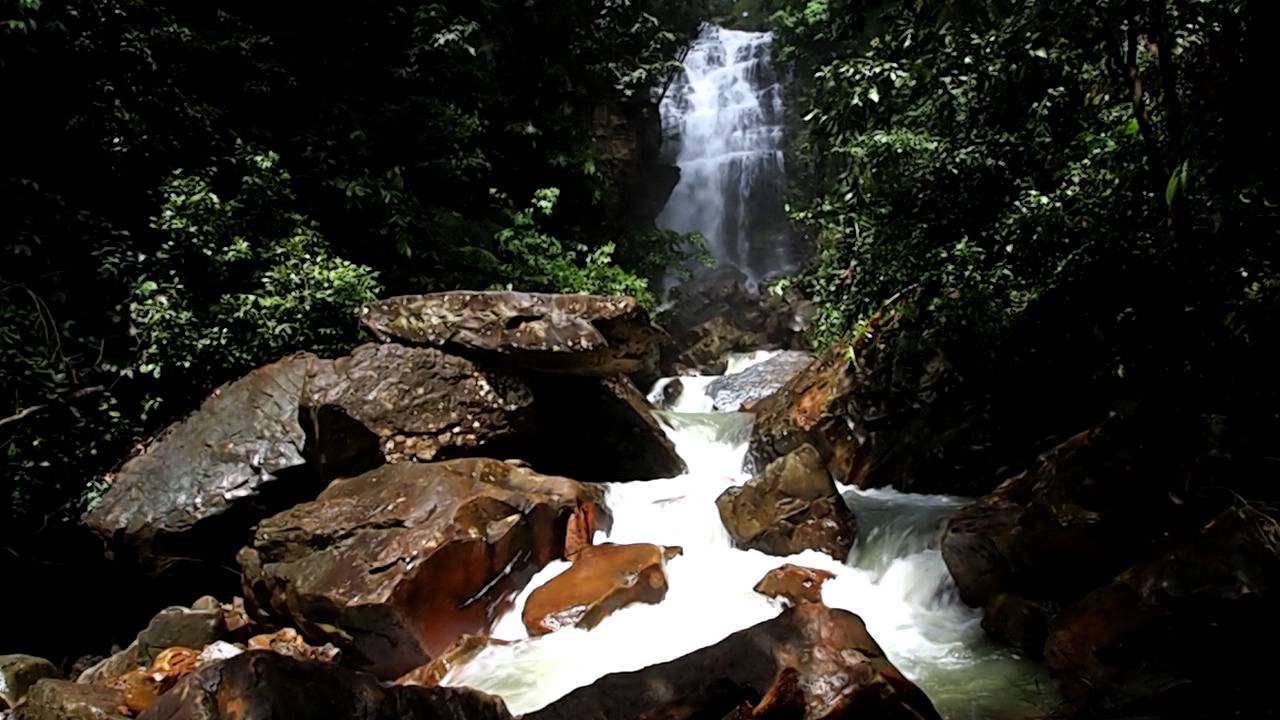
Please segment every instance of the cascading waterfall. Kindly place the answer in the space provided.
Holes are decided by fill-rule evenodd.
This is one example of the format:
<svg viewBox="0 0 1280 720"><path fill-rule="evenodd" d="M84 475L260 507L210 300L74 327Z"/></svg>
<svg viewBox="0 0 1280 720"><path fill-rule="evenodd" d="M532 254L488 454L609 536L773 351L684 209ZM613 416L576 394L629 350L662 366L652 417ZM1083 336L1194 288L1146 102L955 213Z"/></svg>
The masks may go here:
<svg viewBox="0 0 1280 720"><path fill-rule="evenodd" d="M635 604L617 611L590 631L571 628L529 639L521 620L523 605L532 591L569 567L563 560L549 564L530 581L509 612L499 619L492 635L515 643L490 647L446 676L445 684L470 686L502 696L515 714L533 711L608 673L630 671L677 658L778 614L784 606L753 591L753 586L769 569L788 563L827 570L837 575L823 586L824 603L858 613L894 663L928 693L942 715L950 720L993 720L1031 717L1053 697L1037 666L986 642L979 625L980 613L961 604L935 543L946 516L965 502L960 498L904 494L889 490L841 489L859 521L859 538L846 564L814 550L783 558L732 548L714 501L726 488L748 481L741 471L753 417L744 413L709 413L697 398L707 382L686 383L677 411L656 413L690 469L686 475L671 479L607 484L606 501L614 518L611 531L598 533L595 542L680 544L685 554L668 561L669 592L658 605ZM739 371L766 356L756 354L731 358L730 368Z"/></svg>
<svg viewBox="0 0 1280 720"><path fill-rule="evenodd" d="M708 25L688 52L682 71L662 98L661 109L664 131L664 149L682 174L657 222L660 227L681 232L700 231L718 265L736 267L755 283L771 273L795 269L796 258L789 237L783 202L785 183L783 93L769 57L770 34L738 31Z"/></svg>

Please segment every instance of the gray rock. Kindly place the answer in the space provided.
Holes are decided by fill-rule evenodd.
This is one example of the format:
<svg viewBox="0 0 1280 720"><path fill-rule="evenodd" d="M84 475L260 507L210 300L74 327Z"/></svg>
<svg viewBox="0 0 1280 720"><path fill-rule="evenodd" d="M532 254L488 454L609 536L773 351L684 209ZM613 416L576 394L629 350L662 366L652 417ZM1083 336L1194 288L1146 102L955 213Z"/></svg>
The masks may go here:
<svg viewBox="0 0 1280 720"><path fill-rule="evenodd" d="M125 649L106 658L85 670L76 678L76 682L84 684L105 685L122 676L147 665L142 659L137 640L136 640Z"/></svg>
<svg viewBox="0 0 1280 720"><path fill-rule="evenodd" d="M783 351L765 361L754 365L741 372L719 378L710 384L707 389L717 411L732 412L750 408L751 404L775 393L813 361L813 356L804 351Z"/></svg>
<svg viewBox="0 0 1280 720"><path fill-rule="evenodd" d="M62 676L51 662L43 658L20 654L0 655L0 708L15 706L27 693L30 688L40 680L48 678L58 678Z"/></svg>
<svg viewBox="0 0 1280 720"><path fill-rule="evenodd" d="M496 291L485 292L461 291L396 297L367 304L361 308L361 321L378 339L434 346L461 354L508 362L522 369L602 377L645 372L656 366L659 339L664 333L651 323L648 314L633 298L617 296L569 295Z"/></svg>
<svg viewBox="0 0 1280 720"><path fill-rule="evenodd" d="M27 694L26 702L15 714L15 720L122 720L125 716L118 710L125 704L121 691L96 685L81 684L63 680L45 679L36 683Z"/></svg>
<svg viewBox="0 0 1280 720"><path fill-rule="evenodd" d="M170 607L159 612L138 636L137 643L140 656L147 662L153 661L159 653L168 648L178 646L200 651L208 645L225 638L227 631L222 609L219 605L216 610L199 610L180 607Z"/></svg>

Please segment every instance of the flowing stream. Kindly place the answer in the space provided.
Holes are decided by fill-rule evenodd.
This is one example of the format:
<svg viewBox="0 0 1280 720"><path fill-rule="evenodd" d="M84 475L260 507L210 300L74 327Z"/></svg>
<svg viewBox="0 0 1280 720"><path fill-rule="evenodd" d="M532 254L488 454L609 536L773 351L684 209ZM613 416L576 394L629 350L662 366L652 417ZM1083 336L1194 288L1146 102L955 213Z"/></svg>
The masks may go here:
<svg viewBox="0 0 1280 720"><path fill-rule="evenodd" d="M825 604L857 612L896 665L924 689L948 720L1018 720L1038 716L1037 709L1053 702L1049 683L1037 666L987 642L979 626L980 613L960 603L936 545L942 522L965 501L961 498L904 494L889 490L841 489L859 521L859 539L846 564L822 553L810 551L783 558L733 548L720 520L714 500L727 488L749 479L741 470L753 417L744 413L707 413L699 395L710 378L683 378L686 388L674 410L657 414L690 469L686 475L670 479L607 484L606 501L614 518L611 531L597 533L596 542L681 545L685 553L668 562L669 593L656 605L634 604L616 612L590 631L568 629L529 639L521 620L522 607L530 592L570 566L566 561L553 562L537 574L497 624L493 635L516 643L488 648L445 678L445 684L471 686L502 696L514 714L536 710L608 673L637 670L712 645L731 633L776 616L784 605L754 592L752 588L767 571L786 562L835 572L836 576L822 587ZM768 355L734 357L729 370L737 372Z"/></svg>

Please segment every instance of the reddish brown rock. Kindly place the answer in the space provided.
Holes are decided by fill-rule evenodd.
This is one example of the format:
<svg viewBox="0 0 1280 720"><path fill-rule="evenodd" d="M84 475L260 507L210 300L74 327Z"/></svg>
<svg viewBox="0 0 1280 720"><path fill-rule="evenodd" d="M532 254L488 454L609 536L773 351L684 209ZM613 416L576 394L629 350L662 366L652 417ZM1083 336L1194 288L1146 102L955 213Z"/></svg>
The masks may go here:
<svg viewBox="0 0 1280 720"><path fill-rule="evenodd" d="M1275 612L1280 595L1280 523L1256 511L1245 509L1227 511L1204 527L1198 535L1125 572L1068 609L1054 623L1044 651L1047 663L1065 699L1081 716L1222 717L1267 717L1273 704L1271 665L1250 660L1229 661L1242 648L1272 648L1280 641Z"/></svg>
<svg viewBox="0 0 1280 720"><path fill-rule="evenodd" d="M523 718L527 720L579 720L583 718L608 718L612 720L637 720L657 718L725 718L750 707L761 718L798 718L804 720L835 720L845 718L873 718L877 720L941 720L926 695L895 668L869 634L858 615L817 604L806 604L788 609L773 619L734 634L719 643L670 662L632 672L610 674Z"/></svg>
<svg viewBox="0 0 1280 720"><path fill-rule="evenodd" d="M663 333L650 322L647 312L632 298L620 296L569 295L499 291L461 291L390 298L362 306L361 322L383 341L395 340L438 347L456 353L504 361L523 370L609 377L652 370L657 360L657 343Z"/></svg>
<svg viewBox="0 0 1280 720"><path fill-rule="evenodd" d="M418 685L426 687L436 687L451 670L473 658L486 648L493 646L507 645L509 642L489 637L468 634L460 638L447 650L425 665L410 671L395 681L396 685Z"/></svg>
<svg viewBox="0 0 1280 720"><path fill-rule="evenodd" d="M181 647L173 647L160 652L148 668L135 670L111 681L108 686L121 692L123 706L132 714L143 712L149 707L163 694L172 688L182 679L196 670L199 663L199 653L189 648Z"/></svg>
<svg viewBox="0 0 1280 720"><path fill-rule="evenodd" d="M753 589L758 592L772 598L782 597L788 599L794 605L805 603L822 603L822 586L825 581L835 577L833 573L789 564L785 564L770 571L759 581Z"/></svg>
<svg viewBox="0 0 1280 720"><path fill-rule="evenodd" d="M583 548L574 559L570 568L538 588L528 597L523 612L523 621L530 635L542 635L567 627L593 628L606 617L620 608L635 602L658 603L665 597L668 588L665 570L665 561L682 551L678 547L668 548L647 544L614 545L606 544Z"/></svg>
<svg viewBox="0 0 1280 720"><path fill-rule="evenodd" d="M249 639L247 643L248 649L265 649L299 659L332 662L336 661L340 655L340 650L331 644L327 643L319 647L308 644L294 628L284 628L274 633L258 635Z"/></svg>
<svg viewBox="0 0 1280 720"><path fill-rule="evenodd" d="M761 473L743 486L729 488L716 501L723 524L737 547L759 550L769 554L786 556L810 549L822 551L839 560L846 558L856 536L855 519L840 495L819 454L811 445L805 445L771 464Z"/></svg>
<svg viewBox="0 0 1280 720"><path fill-rule="evenodd" d="M600 502L600 489L490 459L466 459L426 464L395 464L331 484L317 499L263 521L240 556L247 598L317 644L331 642L342 650L346 661L389 680L425 663L466 633L484 633L509 602L509 595L549 560L563 557L569 518L581 504Z"/></svg>
<svg viewBox="0 0 1280 720"><path fill-rule="evenodd" d="M248 652L196 671L139 716L139 720L252 720L260 718L287 718L294 720L384 720L416 718L435 720L511 720L501 699L465 688L383 687L375 677L323 662L305 661L261 650Z"/></svg>

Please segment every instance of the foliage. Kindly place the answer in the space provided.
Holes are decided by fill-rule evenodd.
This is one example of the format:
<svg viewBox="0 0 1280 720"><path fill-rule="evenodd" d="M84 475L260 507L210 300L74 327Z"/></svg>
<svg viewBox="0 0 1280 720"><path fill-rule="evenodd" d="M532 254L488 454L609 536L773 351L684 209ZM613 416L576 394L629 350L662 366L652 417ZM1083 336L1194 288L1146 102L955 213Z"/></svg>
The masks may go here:
<svg viewBox="0 0 1280 720"><path fill-rule="evenodd" d="M913 387L926 359L941 354L953 369L947 422L987 428L975 448L1000 435L1035 444L1127 399L1176 395L1199 412L1223 412L1275 396L1276 382L1261 366L1273 358L1261 336L1275 321L1277 194L1274 130L1251 106L1267 43L1257 4L1234 0L948 2L939 0L885 3L868 0L784 0L774 3L772 23L782 49L808 80L793 93L804 101L804 142L796 157L815 182L812 197L796 199L794 218L818 240L818 257L798 283L820 307L812 332L819 344L837 343L888 308L905 319L864 386L902 424L921 409Z"/></svg>

